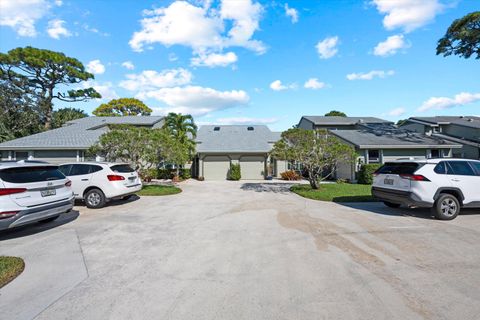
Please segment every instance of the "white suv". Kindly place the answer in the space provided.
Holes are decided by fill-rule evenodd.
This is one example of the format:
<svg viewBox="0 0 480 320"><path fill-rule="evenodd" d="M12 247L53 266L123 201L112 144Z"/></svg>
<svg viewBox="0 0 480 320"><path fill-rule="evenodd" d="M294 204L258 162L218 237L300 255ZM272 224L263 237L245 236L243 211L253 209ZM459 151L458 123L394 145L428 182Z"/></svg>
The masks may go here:
<svg viewBox="0 0 480 320"><path fill-rule="evenodd" d="M0 162L0 230L3 230L23 225L39 222L46 222L54 220L61 214L72 210L74 199L70 181L59 171L57 166L44 163L21 161L19 162Z"/></svg>
<svg viewBox="0 0 480 320"><path fill-rule="evenodd" d="M374 179L372 187L372 195L390 207L397 207L404 205L411 207L427 207L432 208L436 218L442 220L452 220L459 214L461 208L480 208L480 192L477 188L480 184L480 161L464 159L456 159L444 158L445 159L409 160L387 162L374 173Z"/></svg>
<svg viewBox="0 0 480 320"><path fill-rule="evenodd" d="M101 208L109 201L113 199L125 199L142 189L142 183L136 171L131 168L128 164L118 163L94 162L78 162L64 164L59 166L59 170L69 178L72 182L72 186L76 199L84 200L87 208Z"/></svg>

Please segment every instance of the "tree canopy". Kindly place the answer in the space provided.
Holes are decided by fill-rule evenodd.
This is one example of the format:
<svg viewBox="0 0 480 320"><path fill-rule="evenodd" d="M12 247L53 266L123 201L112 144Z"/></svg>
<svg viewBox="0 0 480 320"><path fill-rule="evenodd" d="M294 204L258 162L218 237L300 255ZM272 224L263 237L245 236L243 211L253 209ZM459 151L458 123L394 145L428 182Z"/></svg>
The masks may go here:
<svg viewBox="0 0 480 320"><path fill-rule="evenodd" d="M191 155L193 155L195 148L195 140L197 133L197 127L192 116L174 113L169 113L165 118L164 128L170 132L179 142L188 146Z"/></svg>
<svg viewBox="0 0 480 320"><path fill-rule="evenodd" d="M307 130L298 128L294 128L283 132L280 140L276 142L271 152L272 156L278 159L283 160L293 161L301 164L308 178L310 184L313 189L319 189L319 182L332 176L340 163L353 163L355 158L355 150L350 146L341 142L339 139L329 134L327 130Z"/></svg>
<svg viewBox="0 0 480 320"><path fill-rule="evenodd" d="M68 57L64 53L30 47L12 49L6 53L0 53L0 80L8 82L12 86L21 91L24 95L28 95L30 99L34 100L39 109L41 120L46 130L51 128L53 108L53 100L56 99L66 102L85 101L94 98L99 98L102 96L91 87L66 90L66 92L62 89L71 85L75 85L90 79L94 79L94 75L85 71L85 68L81 62L74 58Z"/></svg>
<svg viewBox="0 0 480 320"><path fill-rule="evenodd" d="M333 110L325 114L325 116L334 116L347 117L347 116L344 112Z"/></svg>
<svg viewBox="0 0 480 320"><path fill-rule="evenodd" d="M133 98L121 98L119 99L114 99L97 107L92 113L97 116L136 116L140 115L147 116L151 114L152 110L141 101L137 99Z"/></svg>
<svg viewBox="0 0 480 320"><path fill-rule="evenodd" d="M476 11L468 14L461 18L454 21L447 30L446 34L438 41L436 52L437 55L449 56L453 54L465 58L475 57L475 59L480 59L480 11Z"/></svg>
<svg viewBox="0 0 480 320"><path fill-rule="evenodd" d="M82 118L88 117L88 114L84 111L80 109L72 108L63 108L53 112L52 117L52 129L58 128L63 126L66 122Z"/></svg>

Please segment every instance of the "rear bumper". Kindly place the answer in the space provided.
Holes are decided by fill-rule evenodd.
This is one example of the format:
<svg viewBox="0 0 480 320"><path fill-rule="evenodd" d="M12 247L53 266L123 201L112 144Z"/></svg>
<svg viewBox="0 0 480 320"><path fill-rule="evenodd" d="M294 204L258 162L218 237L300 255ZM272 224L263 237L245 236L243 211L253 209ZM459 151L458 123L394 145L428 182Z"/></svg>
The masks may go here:
<svg viewBox="0 0 480 320"><path fill-rule="evenodd" d="M30 208L25 208L11 218L0 220L0 230L3 230L24 225L34 223L72 210L74 203L74 197L72 196L71 198L52 204Z"/></svg>
<svg viewBox="0 0 480 320"><path fill-rule="evenodd" d="M432 207L434 203L425 202L413 192L397 190L390 189L372 186L371 192L373 197L381 201L385 201L412 207Z"/></svg>
<svg viewBox="0 0 480 320"><path fill-rule="evenodd" d="M108 192L109 193L105 192L105 196L109 199L115 199L119 198L139 192L142 188L142 183L138 183L140 184L130 185L132 186L118 185L114 186L114 188L109 189Z"/></svg>

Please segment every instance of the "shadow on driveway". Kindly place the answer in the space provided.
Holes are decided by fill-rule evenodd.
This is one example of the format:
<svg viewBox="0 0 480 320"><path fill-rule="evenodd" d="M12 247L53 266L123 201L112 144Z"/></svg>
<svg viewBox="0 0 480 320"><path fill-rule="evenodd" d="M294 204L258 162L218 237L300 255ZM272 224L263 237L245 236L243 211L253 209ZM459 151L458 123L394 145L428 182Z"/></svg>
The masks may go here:
<svg viewBox="0 0 480 320"><path fill-rule="evenodd" d="M134 194L129 197L129 198L124 200L120 199L116 200L112 200L108 202L107 203L104 208L112 206L117 206L132 202L136 201L140 199L140 197L135 194ZM85 204L86 203L82 200L75 200L75 206L81 206L86 207ZM90 210L94 210L96 209L92 209Z"/></svg>
<svg viewBox="0 0 480 320"><path fill-rule="evenodd" d="M242 184L241 189L245 191L265 192L282 193L291 193L290 188L296 183L262 183L258 182L260 183L246 183Z"/></svg>
<svg viewBox="0 0 480 320"><path fill-rule="evenodd" d="M71 222L77 219L79 215L79 211L73 210L63 214L55 220L51 222L45 223L39 222L32 224L21 226L8 230L0 231L0 241L5 240L28 236L49 230L57 227Z"/></svg>

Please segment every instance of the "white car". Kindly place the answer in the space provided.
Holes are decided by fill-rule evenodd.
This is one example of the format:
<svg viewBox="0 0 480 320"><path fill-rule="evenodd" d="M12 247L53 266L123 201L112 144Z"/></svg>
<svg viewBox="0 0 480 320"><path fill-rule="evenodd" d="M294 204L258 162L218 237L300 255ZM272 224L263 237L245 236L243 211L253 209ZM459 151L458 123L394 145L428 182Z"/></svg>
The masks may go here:
<svg viewBox="0 0 480 320"><path fill-rule="evenodd" d="M128 164L120 163L94 162L78 162L59 165L59 170L69 178L72 182L72 186L76 199L83 200L88 208L101 208L109 201L113 199L125 199L142 189L142 183L136 171L131 168Z"/></svg>
<svg viewBox="0 0 480 320"><path fill-rule="evenodd" d="M62 214L71 211L73 207L74 199L70 181L58 170L58 166L43 163L23 161L17 162L0 162L0 230L3 230L32 223L53 221Z"/></svg>
<svg viewBox="0 0 480 320"><path fill-rule="evenodd" d="M387 162L374 173L374 179L372 187L372 195L390 207L397 207L404 205L411 207L427 207L432 208L436 218L442 220L452 220L459 214L461 208L480 208L480 192L477 188L480 184L480 161L464 159L456 159L444 158L445 159L409 160Z"/></svg>

